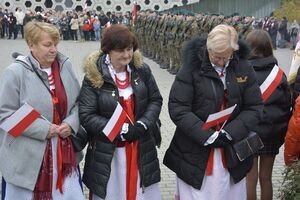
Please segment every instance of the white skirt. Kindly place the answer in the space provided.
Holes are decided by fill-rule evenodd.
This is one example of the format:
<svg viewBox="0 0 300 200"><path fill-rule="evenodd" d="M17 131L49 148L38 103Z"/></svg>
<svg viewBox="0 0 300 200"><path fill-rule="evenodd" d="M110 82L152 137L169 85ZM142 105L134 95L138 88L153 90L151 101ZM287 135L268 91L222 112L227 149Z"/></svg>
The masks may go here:
<svg viewBox="0 0 300 200"><path fill-rule="evenodd" d="M66 177L63 186L63 194L60 193L59 190L56 190L57 172L57 160L56 156L57 146L58 137L53 137L51 140L52 144L53 166L53 177L52 194L53 200L84 200L84 196L79 182L79 172L77 171L70 176ZM18 200L16 199L25 200L32 200L33 195L33 191L23 188L17 186L9 183L7 183L6 186L5 196L5 200Z"/></svg>
<svg viewBox="0 0 300 200"><path fill-rule="evenodd" d="M177 177L176 180L177 189L175 193L175 200L234 200L246 200L246 180L245 178L236 184L234 184L227 169L223 168L221 150L217 148L214 150L213 169L213 174L210 176L204 176L202 186L200 190L196 189L189 185L184 182L184 181Z"/></svg>
<svg viewBox="0 0 300 200"><path fill-rule="evenodd" d="M120 147L122 148L116 148L112 161L111 166L111 172L110 177L108 181L107 188L107 194L105 200L121 200L126 200L126 154L125 147ZM138 172L137 193L136 200L161 200L161 195L158 182L150 186L145 188L144 192L143 194L142 189L140 186L140 177ZM92 194L92 200L104 200L98 196L94 194Z"/></svg>

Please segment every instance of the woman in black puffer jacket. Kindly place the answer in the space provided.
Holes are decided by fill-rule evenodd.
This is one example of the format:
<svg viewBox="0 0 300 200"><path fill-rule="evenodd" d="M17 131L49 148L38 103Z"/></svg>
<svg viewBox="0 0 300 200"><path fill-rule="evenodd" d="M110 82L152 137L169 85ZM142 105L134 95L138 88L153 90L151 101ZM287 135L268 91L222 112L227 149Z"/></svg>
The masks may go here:
<svg viewBox="0 0 300 200"><path fill-rule="evenodd" d="M259 177L261 188L261 199L272 199L273 194L272 189L272 171L275 157L279 152L280 146L284 143L284 139L288 124L291 112L291 96L286 77L284 73L279 83L279 84L274 91L264 102L263 116L261 121L255 129L261 138L264 144L264 148L259 151L258 156L254 158L253 166L247 177L247 199L249 200L256 199L256 185ZM276 58L273 56L271 40L267 32L260 30L254 30L249 33L246 40L251 47L250 60L255 70L259 85L262 85L273 69L276 68L277 62Z"/></svg>
<svg viewBox="0 0 300 200"><path fill-rule="evenodd" d="M237 33L233 27L226 25L217 25L209 34L207 40L203 38L197 38L187 43L183 52L183 65L178 73L170 91L169 102L169 114L176 127L174 135L163 161L167 167L176 173L176 179L179 199L200 200L212 199L217 200L246 200L246 175L252 165L252 160L251 156L241 162L233 163L228 153L232 145L247 138L252 128L259 122L262 108L261 95L253 69L247 60L248 49L246 44L238 41ZM207 129L202 128L209 115L230 107L237 105L221 131L222 122Z"/></svg>
<svg viewBox="0 0 300 200"><path fill-rule="evenodd" d="M90 142L87 151L84 168L83 181L93 194L91 199L95 200L104 199L108 200L121 199L161 199L158 184L160 180L160 171L153 133L156 134L157 128L156 124L161 110L162 102L162 98L154 78L148 66L142 62L142 56L137 49L138 48L136 37L130 32L128 28L122 25L114 25L105 30L101 43L101 48L102 52L97 52L89 55L85 63L85 77L83 82L79 99L79 113L81 123L88 133ZM127 120L123 125L119 135L111 142L102 131L116 109L118 101L127 113Z"/></svg>

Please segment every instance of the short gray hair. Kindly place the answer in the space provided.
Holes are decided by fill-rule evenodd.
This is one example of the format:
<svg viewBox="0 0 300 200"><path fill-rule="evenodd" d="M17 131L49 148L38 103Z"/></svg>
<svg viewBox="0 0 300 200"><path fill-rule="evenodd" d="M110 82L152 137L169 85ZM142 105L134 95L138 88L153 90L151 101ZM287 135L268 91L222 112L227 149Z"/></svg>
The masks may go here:
<svg viewBox="0 0 300 200"><path fill-rule="evenodd" d="M207 49L218 53L222 53L229 49L231 49L234 51L239 49L238 40L238 35L235 29L231 26L223 24L217 26L208 34L207 43Z"/></svg>

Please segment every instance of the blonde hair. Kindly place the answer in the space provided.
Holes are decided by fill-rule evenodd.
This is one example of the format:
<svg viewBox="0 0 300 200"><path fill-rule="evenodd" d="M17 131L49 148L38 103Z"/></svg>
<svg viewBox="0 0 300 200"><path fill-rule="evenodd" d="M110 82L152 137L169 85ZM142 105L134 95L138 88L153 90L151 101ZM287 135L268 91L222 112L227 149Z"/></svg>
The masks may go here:
<svg viewBox="0 0 300 200"><path fill-rule="evenodd" d="M207 49L210 50L211 50L217 53L222 53L229 49L231 49L234 51L239 49L238 42L238 35L236 31L232 26L222 24L217 26L208 34L207 43Z"/></svg>
<svg viewBox="0 0 300 200"><path fill-rule="evenodd" d="M28 45L35 44L37 44L41 39L41 33L43 32L48 33L52 40L56 42L58 42L60 38L60 35L58 29L53 25L45 22L31 21L26 24L24 30L25 39Z"/></svg>

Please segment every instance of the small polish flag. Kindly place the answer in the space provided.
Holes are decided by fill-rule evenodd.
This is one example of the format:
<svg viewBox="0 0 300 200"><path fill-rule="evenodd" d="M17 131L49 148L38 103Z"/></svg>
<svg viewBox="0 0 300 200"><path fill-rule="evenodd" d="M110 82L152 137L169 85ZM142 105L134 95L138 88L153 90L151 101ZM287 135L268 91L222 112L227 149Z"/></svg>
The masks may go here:
<svg viewBox="0 0 300 200"><path fill-rule="evenodd" d="M280 83L282 79L283 75L283 71L276 65L275 65L270 73L263 83L261 84L260 88L262 95L263 101L265 102L272 94L278 86Z"/></svg>
<svg viewBox="0 0 300 200"><path fill-rule="evenodd" d="M123 108L122 107L118 101L117 106L113 114L106 125L103 130L103 132L108 138L111 142L114 140L119 133L120 130L127 117L127 115Z"/></svg>
<svg viewBox="0 0 300 200"><path fill-rule="evenodd" d="M212 114L209 115L208 118L201 129L206 130L220 123L222 123L229 119L230 116L233 111L237 105L237 104L234 105L226 109L216 113Z"/></svg>
<svg viewBox="0 0 300 200"><path fill-rule="evenodd" d="M35 120L41 116L42 115L38 112L32 107L29 104L25 103L24 105L20 107L17 111L5 120L0 126L1 130L2 129L16 138L17 137L21 135L27 127L29 127Z"/></svg>

